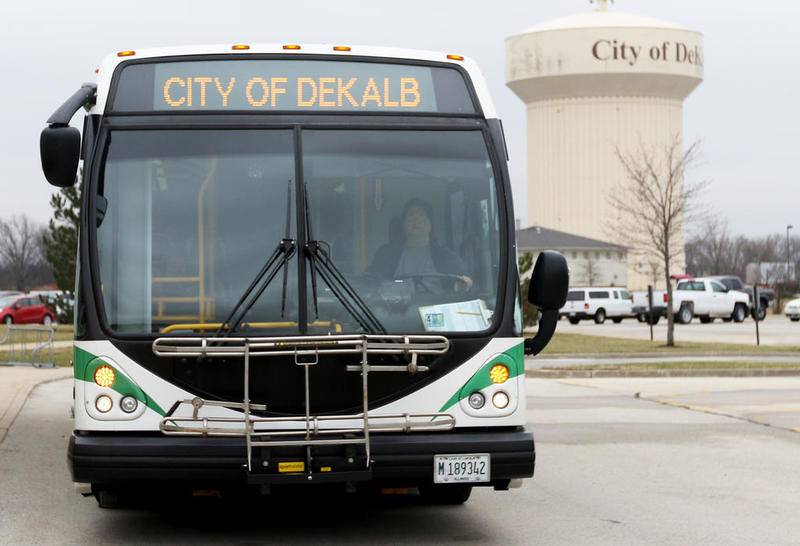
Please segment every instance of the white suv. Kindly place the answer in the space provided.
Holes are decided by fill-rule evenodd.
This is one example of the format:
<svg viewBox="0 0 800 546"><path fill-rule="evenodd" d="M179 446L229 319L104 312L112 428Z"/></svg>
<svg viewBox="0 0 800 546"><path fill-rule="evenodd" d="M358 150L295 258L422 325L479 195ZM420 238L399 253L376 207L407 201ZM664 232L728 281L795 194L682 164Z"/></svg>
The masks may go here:
<svg viewBox="0 0 800 546"><path fill-rule="evenodd" d="M614 323L619 323L625 318L634 317L632 295L627 289L610 287L588 287L586 288L574 288L569 290L565 306L560 311L560 317L567 317L570 323L577 324L583 319L593 319L595 323L602 324L607 318L611 318Z"/></svg>

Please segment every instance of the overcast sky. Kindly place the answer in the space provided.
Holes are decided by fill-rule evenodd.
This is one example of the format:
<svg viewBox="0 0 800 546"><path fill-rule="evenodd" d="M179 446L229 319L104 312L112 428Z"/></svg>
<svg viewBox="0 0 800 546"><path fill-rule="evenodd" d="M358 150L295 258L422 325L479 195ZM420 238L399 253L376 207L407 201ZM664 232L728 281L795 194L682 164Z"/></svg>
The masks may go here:
<svg viewBox="0 0 800 546"><path fill-rule="evenodd" d="M93 80L93 70L107 52L156 46L198 43L311 42L396 46L462 53L475 58L485 74L510 141L512 182L518 205L516 213L527 224L536 220L525 218L525 114L522 102L504 86L504 39L548 19L594 9L587 0L500 0L484 1L405 0L401 2L324 0L244 2L224 1L78 1L1 0L0 5L0 117L7 122L0 138L0 218L22 211L43 222L51 216L48 202L51 191L40 171L37 137L50 113L83 82ZM734 232L758 235L784 231L788 222L800 229L800 102L797 98L800 79L800 31L800 3L795 0L725 1L669 0L618 0L611 9L653 16L705 33L705 82L685 101L685 140L703 139L703 166L694 175L712 180L706 200L727 219ZM81 126L77 115L72 125Z"/></svg>

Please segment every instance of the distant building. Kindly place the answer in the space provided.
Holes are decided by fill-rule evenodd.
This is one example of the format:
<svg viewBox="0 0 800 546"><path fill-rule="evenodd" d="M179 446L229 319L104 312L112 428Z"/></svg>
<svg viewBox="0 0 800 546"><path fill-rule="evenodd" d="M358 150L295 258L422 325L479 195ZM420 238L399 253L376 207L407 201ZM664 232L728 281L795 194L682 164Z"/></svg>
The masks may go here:
<svg viewBox="0 0 800 546"><path fill-rule="evenodd" d="M628 258L628 250L625 246L537 226L516 231L517 247L520 255L526 252L532 253L535 260L539 253L545 250L555 250L561 252L566 258L569 266L571 286L627 286Z"/></svg>

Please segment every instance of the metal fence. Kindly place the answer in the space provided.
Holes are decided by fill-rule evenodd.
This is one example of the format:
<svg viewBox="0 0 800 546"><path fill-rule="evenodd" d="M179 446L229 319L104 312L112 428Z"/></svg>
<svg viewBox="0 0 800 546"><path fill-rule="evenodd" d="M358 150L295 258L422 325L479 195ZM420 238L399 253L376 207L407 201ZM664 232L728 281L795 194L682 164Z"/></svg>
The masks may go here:
<svg viewBox="0 0 800 546"><path fill-rule="evenodd" d="M40 368L50 368L54 367L53 345L54 341L55 327L48 325L6 325L4 329L0 331L0 365L27 365Z"/></svg>

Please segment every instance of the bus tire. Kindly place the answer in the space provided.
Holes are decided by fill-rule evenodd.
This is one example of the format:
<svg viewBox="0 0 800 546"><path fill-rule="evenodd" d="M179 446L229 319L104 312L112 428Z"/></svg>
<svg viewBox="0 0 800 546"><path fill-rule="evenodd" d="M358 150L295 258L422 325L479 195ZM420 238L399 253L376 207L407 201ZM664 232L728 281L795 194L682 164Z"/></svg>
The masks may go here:
<svg viewBox="0 0 800 546"><path fill-rule="evenodd" d="M690 305L683 304L679 310L677 316L678 322L681 324L687 324L691 323L693 316L693 311Z"/></svg>
<svg viewBox="0 0 800 546"><path fill-rule="evenodd" d="M115 509L121 507L121 499L119 494L116 490L106 489L95 490L94 495L100 508L105 509Z"/></svg>
<svg viewBox="0 0 800 546"><path fill-rule="evenodd" d="M605 322L606 318L606 313L604 309L603 308L599 308L596 312L594 316L594 322L597 324L602 324Z"/></svg>
<svg viewBox="0 0 800 546"><path fill-rule="evenodd" d="M431 484L420 488L420 493L425 502L429 504L440 505L457 505L464 504L470 497L472 490L472 485L456 484Z"/></svg>
<svg viewBox="0 0 800 546"><path fill-rule="evenodd" d="M747 315L747 310L744 304L740 303L737 303L734 309L731 317L734 322L739 323L743 322Z"/></svg>

